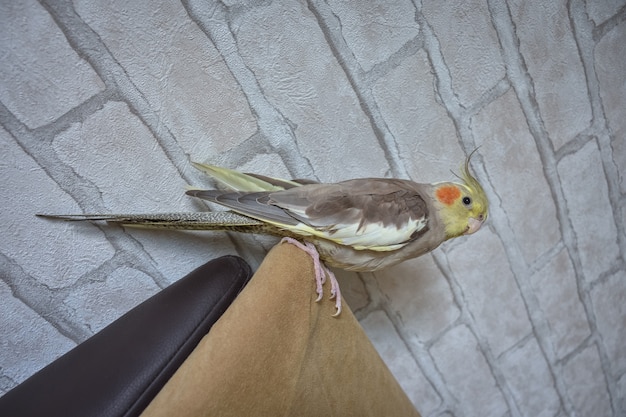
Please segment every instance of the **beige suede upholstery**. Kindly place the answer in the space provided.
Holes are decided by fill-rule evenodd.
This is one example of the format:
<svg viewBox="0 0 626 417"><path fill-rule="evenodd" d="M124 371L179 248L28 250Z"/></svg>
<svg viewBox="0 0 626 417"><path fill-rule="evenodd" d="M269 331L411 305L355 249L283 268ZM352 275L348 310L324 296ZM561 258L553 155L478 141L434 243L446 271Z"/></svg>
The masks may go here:
<svg viewBox="0 0 626 417"><path fill-rule="evenodd" d="M341 315L334 319L334 303L328 299L328 284L324 285L325 299L317 303L311 257L290 244L279 244L270 252L249 283L142 414L143 417L165 416L420 416L377 353L346 304Z"/></svg>

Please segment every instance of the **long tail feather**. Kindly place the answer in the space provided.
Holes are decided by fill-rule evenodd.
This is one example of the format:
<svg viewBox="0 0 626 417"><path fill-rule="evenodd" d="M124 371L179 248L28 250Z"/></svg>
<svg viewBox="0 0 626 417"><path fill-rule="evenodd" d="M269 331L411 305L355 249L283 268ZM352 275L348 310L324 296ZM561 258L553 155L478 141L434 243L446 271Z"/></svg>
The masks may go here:
<svg viewBox="0 0 626 417"><path fill-rule="evenodd" d="M217 211L211 212L169 213L143 214L73 214L67 215L37 214L37 216L50 219L70 221L104 221L132 227L189 230L231 230L250 233L269 232L268 226L262 222L228 211Z"/></svg>

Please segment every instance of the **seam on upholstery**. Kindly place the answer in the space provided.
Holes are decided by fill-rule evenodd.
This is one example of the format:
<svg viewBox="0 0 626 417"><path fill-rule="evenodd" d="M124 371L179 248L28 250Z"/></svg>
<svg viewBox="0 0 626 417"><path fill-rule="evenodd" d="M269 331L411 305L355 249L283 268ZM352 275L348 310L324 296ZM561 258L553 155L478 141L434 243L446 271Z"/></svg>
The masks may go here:
<svg viewBox="0 0 626 417"><path fill-rule="evenodd" d="M199 330L209 317L213 315L216 311L221 310L220 316L224 313L230 304L230 302L224 307L225 299L230 297L233 287L239 286L241 287L235 296L236 297L246 285L248 280L242 283L239 281L244 277L250 275L251 270L249 266L238 257L233 255L226 255L216 259L226 259L237 264L238 273L232 281L231 285L209 311L206 312L189 333L182 342L167 359L161 367L155 374L151 381L128 407L124 412L122 416L129 416L129 413L135 409L138 404L144 401L145 397L155 386L155 381L161 379L167 372L174 358L182 351L188 347L189 341ZM193 347L190 352L195 348L201 339L201 337ZM176 369L169 375L168 380L175 373ZM152 397L146 406L155 398Z"/></svg>

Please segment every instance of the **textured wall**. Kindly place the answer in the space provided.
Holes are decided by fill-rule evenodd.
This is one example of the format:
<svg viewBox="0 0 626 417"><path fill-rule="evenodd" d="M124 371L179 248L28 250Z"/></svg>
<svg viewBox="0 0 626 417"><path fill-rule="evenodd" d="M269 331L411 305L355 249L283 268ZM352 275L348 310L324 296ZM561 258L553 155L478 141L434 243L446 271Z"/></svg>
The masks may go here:
<svg viewBox="0 0 626 417"><path fill-rule="evenodd" d="M50 222L33 217L35 212L147 212L197 210L205 206L183 195L184 184L205 185L207 180L189 166L188 158L274 175L332 181L363 176L396 176L425 182L451 179L466 153L481 145L471 164L492 200L488 226L473 236L446 243L434 253L376 274L339 273L348 301L387 363L424 416L622 416L626 414L626 282L625 253L626 179L626 8L623 1L417 0L199 1L168 2L112 0L108 1L0 1L0 145L2 154L0 270L0 392L4 392L144 299L212 257L237 252L256 267L275 240L247 236L126 230L114 227Z"/></svg>

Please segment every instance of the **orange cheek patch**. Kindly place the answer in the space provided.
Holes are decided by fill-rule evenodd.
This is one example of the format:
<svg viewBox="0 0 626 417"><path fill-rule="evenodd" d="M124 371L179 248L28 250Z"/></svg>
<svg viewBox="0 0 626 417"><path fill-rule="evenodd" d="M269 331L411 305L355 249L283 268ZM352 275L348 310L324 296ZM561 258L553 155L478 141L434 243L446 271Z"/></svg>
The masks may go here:
<svg viewBox="0 0 626 417"><path fill-rule="evenodd" d="M454 203L461 196L461 192L458 187L450 185L448 186L442 186L436 190L436 196L438 200L442 203L446 205L450 205Z"/></svg>

